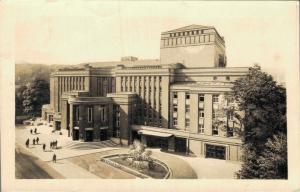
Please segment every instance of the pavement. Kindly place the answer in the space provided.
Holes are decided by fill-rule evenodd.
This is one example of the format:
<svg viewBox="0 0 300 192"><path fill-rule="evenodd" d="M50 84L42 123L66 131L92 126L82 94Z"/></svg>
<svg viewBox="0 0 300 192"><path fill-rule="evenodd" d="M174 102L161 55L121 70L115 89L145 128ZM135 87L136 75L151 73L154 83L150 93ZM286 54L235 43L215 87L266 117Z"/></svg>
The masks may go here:
<svg viewBox="0 0 300 192"><path fill-rule="evenodd" d="M106 151L115 150L117 145L111 141L95 142L88 142L72 141L70 137L67 137L67 130L61 130L62 134L61 136L58 132L51 133L53 128L46 125L34 126L25 126L21 125L16 127L16 145L24 151L25 151L33 157L37 157L41 161L45 163L59 173L62 177L67 178L99 178L98 176L67 160L67 159L79 156ZM49 149L50 142L55 140L59 141L58 142L58 149ZM32 139L39 137L39 144L33 146ZM29 129L33 129L36 127L37 129L37 134L31 134ZM57 162L55 163L52 162L52 158L54 153L56 154L57 158ZM28 138L30 139L30 143L29 148L26 148L25 143ZM44 142L46 145L46 150L43 152L42 145ZM36 168L35 171L42 173L40 169ZM62 178L55 176L51 178ZM25 168L28 167L25 163ZM44 168L40 166L41 170Z"/></svg>
<svg viewBox="0 0 300 192"><path fill-rule="evenodd" d="M18 147L32 156L37 157L42 163L37 164L42 168L46 169L52 173L56 172L60 174L52 174L51 178L108 178L113 179L136 178L136 177L101 162L97 161L102 155L124 153L128 152L128 148L122 148L112 141L110 140L98 142L90 142L72 141L71 137L68 137L68 133L67 130L61 130L62 135L57 131L53 133L52 128L47 125L33 126L16 125L16 142ZM200 157L193 157L163 152L158 149L149 149L153 151L152 156L167 164L172 171L172 178L178 179L181 178L190 179L194 178L203 179L230 179L235 178L235 173L240 169L241 165L239 162L235 162L215 159L211 159ZM58 140L58 149L50 149L49 147L50 141ZM32 139L39 137L40 141L38 145L32 145ZM37 134L30 134L30 129L37 127ZM52 163L52 159L54 152L57 157L57 163ZM29 148L25 148L25 143L28 138L30 139L30 144ZM46 151L42 151L42 144L46 143ZM46 174L40 177L48 177ZM17 159L15 163L19 163ZM16 168L20 165L16 164ZM40 171L36 167L35 170Z"/></svg>

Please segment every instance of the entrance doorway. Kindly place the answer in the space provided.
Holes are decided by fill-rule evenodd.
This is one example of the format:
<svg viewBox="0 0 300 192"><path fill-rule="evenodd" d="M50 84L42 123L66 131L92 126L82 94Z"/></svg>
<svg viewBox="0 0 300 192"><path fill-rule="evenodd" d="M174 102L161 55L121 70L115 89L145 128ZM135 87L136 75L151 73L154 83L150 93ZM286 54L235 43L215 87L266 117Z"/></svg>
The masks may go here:
<svg viewBox="0 0 300 192"><path fill-rule="evenodd" d="M226 148L224 146L220 146L214 145L206 144L206 158L212 158L221 159L225 160Z"/></svg>
<svg viewBox="0 0 300 192"><path fill-rule="evenodd" d="M73 133L72 137L73 135L73 140L79 140L79 130L77 129L73 129Z"/></svg>
<svg viewBox="0 0 300 192"><path fill-rule="evenodd" d="M146 141L147 139L147 146L150 147L157 148L161 148L163 150L168 150L168 140L167 138L163 138L152 136L145 136L147 137Z"/></svg>
<svg viewBox="0 0 300 192"><path fill-rule="evenodd" d="M85 133L85 141L93 141L93 130L86 130Z"/></svg>
<svg viewBox="0 0 300 192"><path fill-rule="evenodd" d="M186 139L184 138L175 138L175 152L184 153L186 153L187 149L186 143Z"/></svg>
<svg viewBox="0 0 300 192"><path fill-rule="evenodd" d="M55 121L55 130L61 130L61 122L59 121Z"/></svg>
<svg viewBox="0 0 300 192"><path fill-rule="evenodd" d="M107 137L107 129L103 129L101 130L100 131L100 139L101 141L109 139Z"/></svg>

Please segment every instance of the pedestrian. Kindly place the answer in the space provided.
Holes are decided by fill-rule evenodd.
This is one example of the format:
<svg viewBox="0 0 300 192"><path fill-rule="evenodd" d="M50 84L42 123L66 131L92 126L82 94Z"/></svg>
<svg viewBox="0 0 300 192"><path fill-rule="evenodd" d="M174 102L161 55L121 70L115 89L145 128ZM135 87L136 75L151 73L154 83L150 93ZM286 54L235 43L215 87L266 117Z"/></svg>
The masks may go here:
<svg viewBox="0 0 300 192"><path fill-rule="evenodd" d="M50 149L54 148L53 147L53 142L51 140L50 145Z"/></svg>
<svg viewBox="0 0 300 192"><path fill-rule="evenodd" d="M43 150L44 152L46 148L46 144L43 144Z"/></svg>
<svg viewBox="0 0 300 192"><path fill-rule="evenodd" d="M34 131L35 134L37 134L37 128L35 128Z"/></svg>
<svg viewBox="0 0 300 192"><path fill-rule="evenodd" d="M31 135L33 131L31 128L30 131Z"/></svg>
<svg viewBox="0 0 300 192"><path fill-rule="evenodd" d="M35 145L35 141L37 140L33 139L33 145Z"/></svg>
<svg viewBox="0 0 300 192"><path fill-rule="evenodd" d="M52 159L55 164L56 162L56 154L54 152L53 158L54 159Z"/></svg>
<svg viewBox="0 0 300 192"><path fill-rule="evenodd" d="M26 141L26 144L25 142L27 149L29 146L29 141L30 143L29 137Z"/></svg>
<svg viewBox="0 0 300 192"><path fill-rule="evenodd" d="M39 139L39 137L36 138L36 142L38 145Z"/></svg>
<svg viewBox="0 0 300 192"><path fill-rule="evenodd" d="M55 143L55 147L57 150L57 140L53 143Z"/></svg>

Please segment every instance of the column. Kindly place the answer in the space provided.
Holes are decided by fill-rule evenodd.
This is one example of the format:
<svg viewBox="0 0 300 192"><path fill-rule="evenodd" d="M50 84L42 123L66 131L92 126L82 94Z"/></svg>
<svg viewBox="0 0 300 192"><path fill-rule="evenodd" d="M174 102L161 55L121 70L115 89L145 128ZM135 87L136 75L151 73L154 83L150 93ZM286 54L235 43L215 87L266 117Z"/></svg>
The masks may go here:
<svg viewBox="0 0 300 192"><path fill-rule="evenodd" d="M212 106L213 108L212 103L212 94L205 94L204 97L204 131L205 135L212 135Z"/></svg>
<svg viewBox="0 0 300 192"><path fill-rule="evenodd" d="M190 96L190 132L194 133L198 133L199 115L198 109L199 107L199 103L198 105L199 101L198 100L199 98L197 93L191 93Z"/></svg>

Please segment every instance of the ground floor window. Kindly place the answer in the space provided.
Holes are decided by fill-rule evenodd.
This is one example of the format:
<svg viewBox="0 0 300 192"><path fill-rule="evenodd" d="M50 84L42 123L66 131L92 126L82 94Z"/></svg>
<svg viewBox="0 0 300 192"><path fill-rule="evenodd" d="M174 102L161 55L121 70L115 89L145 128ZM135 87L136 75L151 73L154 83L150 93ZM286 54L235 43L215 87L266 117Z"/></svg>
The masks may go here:
<svg viewBox="0 0 300 192"><path fill-rule="evenodd" d="M225 160L226 158L225 156L226 152L226 148L224 146L220 146L216 145L206 144L206 158L210 158L223 159Z"/></svg>

